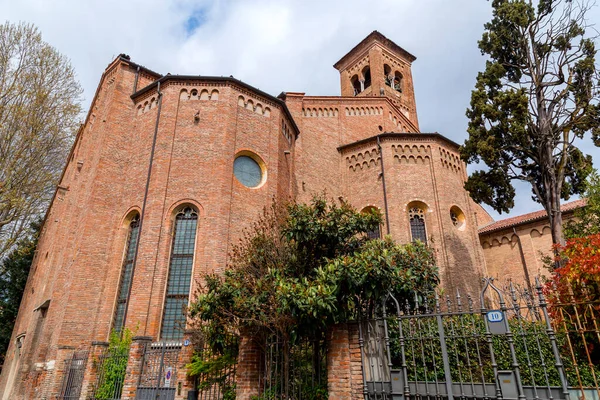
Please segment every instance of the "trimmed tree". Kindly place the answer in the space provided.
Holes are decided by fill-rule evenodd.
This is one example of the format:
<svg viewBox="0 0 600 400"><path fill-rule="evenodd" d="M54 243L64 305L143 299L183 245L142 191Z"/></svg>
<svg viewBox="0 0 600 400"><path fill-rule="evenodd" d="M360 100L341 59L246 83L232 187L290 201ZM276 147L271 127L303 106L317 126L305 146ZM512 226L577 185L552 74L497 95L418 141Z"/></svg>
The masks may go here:
<svg viewBox="0 0 600 400"><path fill-rule="evenodd" d="M485 31L478 45L483 54L489 57L484 71L479 73L467 112L469 136L461 150L462 157L467 163L482 162L489 168L471 173L466 186L474 200L488 204L499 212L508 212L514 205L514 179L531 183L534 200L542 204L549 216L553 242L564 245L560 201L583 191L585 180L592 168L591 157L583 154L576 142L590 133L596 144L600 144L600 118L598 70L595 61L596 50L593 39L586 34L587 23L586 14L590 7L588 1L566 0L492 0L493 19L485 25Z"/></svg>

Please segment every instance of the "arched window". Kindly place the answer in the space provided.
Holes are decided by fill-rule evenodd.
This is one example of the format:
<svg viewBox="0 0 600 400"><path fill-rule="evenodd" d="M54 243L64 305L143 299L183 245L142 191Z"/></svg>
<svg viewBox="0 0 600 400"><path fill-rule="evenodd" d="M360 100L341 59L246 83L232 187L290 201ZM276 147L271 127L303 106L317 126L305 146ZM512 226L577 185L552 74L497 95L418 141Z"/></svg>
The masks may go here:
<svg viewBox="0 0 600 400"><path fill-rule="evenodd" d="M391 87L392 85L393 76L391 71L391 67L387 64L384 64L384 80L386 85Z"/></svg>
<svg viewBox="0 0 600 400"><path fill-rule="evenodd" d="M114 317L113 328L115 331L120 332L123 327L125 319L125 313L130 294L134 260L138 241L140 220L138 213L130 221L125 255L122 267L116 308Z"/></svg>
<svg viewBox="0 0 600 400"><path fill-rule="evenodd" d="M401 73L397 71L396 70L394 77L394 84L393 88L399 92L401 93L402 91L403 81L403 77Z"/></svg>
<svg viewBox="0 0 600 400"><path fill-rule="evenodd" d="M419 240L425 244L427 244L426 228L425 225L424 210L419 207L413 207L409 209L409 218L411 231L412 241Z"/></svg>
<svg viewBox="0 0 600 400"><path fill-rule="evenodd" d="M354 90L354 94L355 96L359 94L361 91L361 85L358 76L359 75L355 75L351 78L351 82Z"/></svg>
<svg viewBox="0 0 600 400"><path fill-rule="evenodd" d="M363 69L362 73L364 78L364 89L366 89L371 86L371 77L370 68L371 67L367 66Z"/></svg>
<svg viewBox="0 0 600 400"><path fill-rule="evenodd" d="M198 215L197 211L188 206L179 211L175 217L173 238L163 315L160 339L165 340L177 340L182 339L186 321L186 308L188 304L192 271Z"/></svg>
<svg viewBox="0 0 600 400"><path fill-rule="evenodd" d="M381 237L381 227L379 224L376 228L371 231L367 231L367 237L370 239L380 239ZM378 211L375 207L371 206L367 206L361 210L361 213L371 213L378 212Z"/></svg>

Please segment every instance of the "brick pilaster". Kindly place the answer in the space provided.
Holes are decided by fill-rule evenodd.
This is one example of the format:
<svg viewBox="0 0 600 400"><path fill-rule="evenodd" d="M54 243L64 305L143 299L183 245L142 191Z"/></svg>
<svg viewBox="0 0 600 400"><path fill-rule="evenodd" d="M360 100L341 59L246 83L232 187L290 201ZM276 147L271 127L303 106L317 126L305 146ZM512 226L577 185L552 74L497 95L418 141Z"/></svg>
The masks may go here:
<svg viewBox="0 0 600 400"><path fill-rule="evenodd" d="M260 344L257 335L244 329L240 334L240 339L238 361L236 372L236 396L237 400L249 400L254 396L258 396L260 389L260 378L262 353Z"/></svg>
<svg viewBox="0 0 600 400"><path fill-rule="evenodd" d="M94 341L91 345L83 381L81 393L83 398L87 399L92 397L98 374L98 363L104 353L108 347L108 342Z"/></svg>
<svg viewBox="0 0 600 400"><path fill-rule="evenodd" d="M152 337L146 336L135 336L132 340L132 344L130 348L123 388L121 399L124 400L134 400L136 395L137 387L142 366L144 353L147 345L152 342Z"/></svg>
<svg viewBox="0 0 600 400"><path fill-rule="evenodd" d="M349 324L336 324L328 330L327 337L327 344L328 348L327 359L328 391L330 400L359 400L364 398L363 391L362 364L359 343L358 325L353 323Z"/></svg>
<svg viewBox="0 0 600 400"><path fill-rule="evenodd" d="M194 379L187 376L187 370L186 365L190 363L194 352L194 344L192 341L193 331L186 330L182 342L183 345L179 354L177 370L177 377L176 400L187 400L188 396L188 392L194 389ZM189 342L187 346L185 344L187 339Z"/></svg>

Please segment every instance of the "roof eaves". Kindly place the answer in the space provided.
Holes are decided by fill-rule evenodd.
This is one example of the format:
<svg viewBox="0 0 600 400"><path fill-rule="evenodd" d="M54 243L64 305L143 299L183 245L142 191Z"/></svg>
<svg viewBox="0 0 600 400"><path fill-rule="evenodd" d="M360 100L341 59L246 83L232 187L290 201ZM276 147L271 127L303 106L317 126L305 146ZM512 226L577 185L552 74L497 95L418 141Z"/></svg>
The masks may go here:
<svg viewBox="0 0 600 400"><path fill-rule="evenodd" d="M417 138L421 139L425 138L434 139L438 139L450 144L456 147L460 147L457 143L449 139L438 133L406 133L386 132L381 134L373 136L354 142L350 143L337 147L337 150L340 152L348 148L367 143L374 140L378 138L384 139L389 138Z"/></svg>
<svg viewBox="0 0 600 400"><path fill-rule="evenodd" d="M172 80L178 80L182 81L191 80L199 80L215 82L229 82L238 85L259 95L267 98L277 104L281 106L296 132L296 137L298 137L300 131L285 102L281 99L265 92L235 78L231 77L204 76L198 75L172 75L168 74L157 80L145 87L134 93L130 97L134 100L138 97L154 89L159 83L163 83Z"/></svg>
<svg viewBox="0 0 600 400"><path fill-rule="evenodd" d="M341 64L349 58L349 56L366 44L369 40L378 40L382 42L398 52L406 56L410 62L416 61L416 57L376 30L375 30L366 37L342 57L334 64L334 68L338 69Z"/></svg>

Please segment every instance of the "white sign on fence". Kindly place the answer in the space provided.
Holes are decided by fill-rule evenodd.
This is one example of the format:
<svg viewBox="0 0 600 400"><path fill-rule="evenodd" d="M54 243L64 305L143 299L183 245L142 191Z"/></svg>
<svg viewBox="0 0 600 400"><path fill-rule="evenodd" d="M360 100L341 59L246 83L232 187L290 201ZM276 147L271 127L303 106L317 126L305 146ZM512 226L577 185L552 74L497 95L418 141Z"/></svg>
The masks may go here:
<svg viewBox="0 0 600 400"><path fill-rule="evenodd" d="M173 373L172 367L167 367L165 371L164 387L168 387L167 388L171 386L171 382Z"/></svg>

